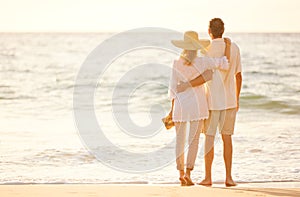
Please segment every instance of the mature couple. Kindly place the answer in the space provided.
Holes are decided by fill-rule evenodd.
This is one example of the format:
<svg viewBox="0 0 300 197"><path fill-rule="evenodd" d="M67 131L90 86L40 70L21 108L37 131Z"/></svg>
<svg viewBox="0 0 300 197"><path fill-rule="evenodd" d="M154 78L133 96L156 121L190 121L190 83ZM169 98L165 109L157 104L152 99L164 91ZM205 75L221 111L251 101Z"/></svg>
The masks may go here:
<svg viewBox="0 0 300 197"><path fill-rule="evenodd" d="M208 32L212 40L211 42L208 40L198 39L198 33L191 31L184 33L184 40L173 40L172 42L175 46L183 49L181 56L174 62L170 85L169 95L172 101L172 109L169 115L174 123L176 131L176 161L179 172L179 178L181 185L186 186L194 185L191 176L198 150L200 132L205 133L205 178L198 184L208 186L212 185L211 170L214 154L214 138L218 127L222 137L224 148L224 158L226 170L226 178L225 182L226 186L234 186L236 185L231 176L232 156L232 140L231 135L233 135L236 115L239 108L239 96L242 82L240 54L238 46L227 39L222 38L224 31L224 24L222 20L218 18L214 18L209 23L209 27ZM188 121L189 123L188 152L186 164L185 165L184 156L186 129ZM204 56L198 57L197 55L199 50Z"/></svg>

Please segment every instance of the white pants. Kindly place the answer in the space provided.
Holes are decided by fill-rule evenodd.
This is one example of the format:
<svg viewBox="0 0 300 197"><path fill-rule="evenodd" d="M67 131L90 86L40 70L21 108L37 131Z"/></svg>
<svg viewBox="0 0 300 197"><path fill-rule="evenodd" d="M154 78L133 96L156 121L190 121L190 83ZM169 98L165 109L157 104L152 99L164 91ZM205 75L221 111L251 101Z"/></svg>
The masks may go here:
<svg viewBox="0 0 300 197"><path fill-rule="evenodd" d="M191 121L190 124L190 128L188 140L188 151L186 168L193 170L198 151L199 138L203 124L203 120L198 120L200 121ZM186 132L187 122L175 122L176 134L176 156L177 170L184 170L184 154L185 150Z"/></svg>

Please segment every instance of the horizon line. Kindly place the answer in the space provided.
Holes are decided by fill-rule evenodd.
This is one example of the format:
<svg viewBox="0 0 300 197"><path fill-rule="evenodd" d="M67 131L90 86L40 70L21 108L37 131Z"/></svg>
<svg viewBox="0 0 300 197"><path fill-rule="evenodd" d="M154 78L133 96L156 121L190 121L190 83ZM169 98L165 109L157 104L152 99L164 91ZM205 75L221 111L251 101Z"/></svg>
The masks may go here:
<svg viewBox="0 0 300 197"><path fill-rule="evenodd" d="M129 28L128 30L116 31L118 30L105 31L107 30L101 31L0 31L0 34L11 33L22 33L20 34L30 33L34 34L35 33L46 33L44 34L51 33L59 33L66 34L70 33L74 34L91 33L117 33L126 31L130 30ZM300 32L300 31L281 31L283 32L277 31L229 31L224 33L224 34L229 33L236 33L257 34L261 34L259 33L268 34L299 34ZM206 32L197 32L200 33L208 33ZM183 30L182 32L184 32Z"/></svg>

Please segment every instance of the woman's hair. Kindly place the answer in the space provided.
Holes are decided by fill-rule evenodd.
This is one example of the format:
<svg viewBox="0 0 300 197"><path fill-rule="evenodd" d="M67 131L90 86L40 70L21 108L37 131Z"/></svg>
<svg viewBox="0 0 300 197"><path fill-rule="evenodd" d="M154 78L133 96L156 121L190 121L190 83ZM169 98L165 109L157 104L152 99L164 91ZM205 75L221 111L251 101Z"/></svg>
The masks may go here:
<svg viewBox="0 0 300 197"><path fill-rule="evenodd" d="M182 54L181 55L181 59L182 57L185 61L185 63L183 64L187 65L191 65L193 61L197 56L197 50L183 50Z"/></svg>

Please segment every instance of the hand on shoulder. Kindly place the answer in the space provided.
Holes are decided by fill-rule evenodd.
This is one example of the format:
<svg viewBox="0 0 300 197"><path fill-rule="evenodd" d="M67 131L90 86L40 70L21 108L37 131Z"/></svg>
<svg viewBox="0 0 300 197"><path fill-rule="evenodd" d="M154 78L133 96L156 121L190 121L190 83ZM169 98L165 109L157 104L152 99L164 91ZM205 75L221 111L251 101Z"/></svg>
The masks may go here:
<svg viewBox="0 0 300 197"><path fill-rule="evenodd" d="M224 37L224 41L226 45L231 45L231 39L227 37Z"/></svg>

